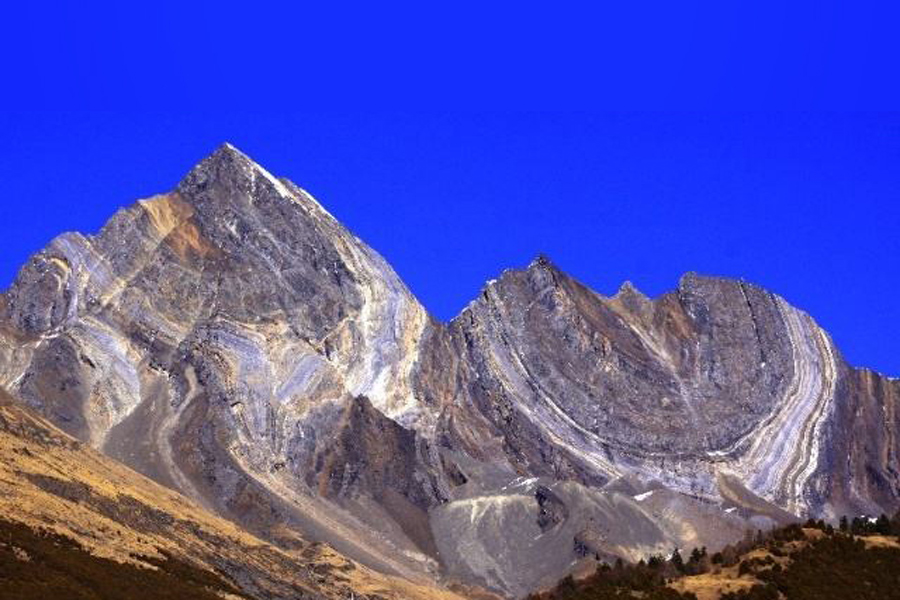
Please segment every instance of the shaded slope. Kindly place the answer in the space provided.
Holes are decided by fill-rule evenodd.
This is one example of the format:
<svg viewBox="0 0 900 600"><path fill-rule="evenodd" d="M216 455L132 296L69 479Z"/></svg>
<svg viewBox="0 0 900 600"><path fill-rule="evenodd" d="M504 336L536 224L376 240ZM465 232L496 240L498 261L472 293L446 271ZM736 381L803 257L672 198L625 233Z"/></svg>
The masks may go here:
<svg viewBox="0 0 900 600"><path fill-rule="evenodd" d="M66 598L72 600L100 600L177 598L183 600L220 600L225 595L235 599L242 597L237 589L219 576L168 557L161 560L149 557L134 557L146 564L143 568L135 565L98 557L85 550L81 545L68 538L13 522L0 520L0 587L6 600L34 600L48 598Z"/></svg>

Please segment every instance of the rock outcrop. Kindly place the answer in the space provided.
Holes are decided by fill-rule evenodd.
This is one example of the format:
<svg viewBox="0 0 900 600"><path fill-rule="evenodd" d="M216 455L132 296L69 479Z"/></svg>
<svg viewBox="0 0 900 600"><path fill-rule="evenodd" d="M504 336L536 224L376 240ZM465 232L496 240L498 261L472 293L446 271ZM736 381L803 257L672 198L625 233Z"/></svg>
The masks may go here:
<svg viewBox="0 0 900 600"><path fill-rule="evenodd" d="M678 546L723 544L746 529L807 515L828 517L895 510L900 504L900 453L898 449L900 382L848 366L826 333L810 317L768 291L740 281L686 274L675 291L651 300L627 283L614 297L604 297L579 284L541 256L525 269L506 271L448 325L432 319L382 258L338 223L310 195L287 180L275 178L228 144L193 169L173 192L122 209L95 237L66 233L30 260L0 302L0 385L67 432L286 549L301 535L325 542L373 568L414 579L435 574L519 596L565 573L578 560L617 555L632 558Z"/></svg>

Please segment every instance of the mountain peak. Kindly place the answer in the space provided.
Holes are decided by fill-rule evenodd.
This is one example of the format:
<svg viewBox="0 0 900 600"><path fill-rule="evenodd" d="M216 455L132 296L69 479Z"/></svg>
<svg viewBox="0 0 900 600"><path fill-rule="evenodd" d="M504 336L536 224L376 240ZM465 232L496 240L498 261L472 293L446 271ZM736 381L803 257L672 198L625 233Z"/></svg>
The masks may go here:
<svg viewBox="0 0 900 600"><path fill-rule="evenodd" d="M557 270L557 268L547 255L543 253L538 253L535 257L529 264L527 268L528 271L539 270Z"/></svg>
<svg viewBox="0 0 900 600"><path fill-rule="evenodd" d="M264 170L260 165L243 152L228 142L222 142L213 152L200 162L197 166L207 164L233 168L237 167L245 169L258 170Z"/></svg>
<svg viewBox="0 0 900 600"><path fill-rule="evenodd" d="M646 298L646 295L642 292L629 280L625 280L621 285L614 297L633 297Z"/></svg>
<svg viewBox="0 0 900 600"><path fill-rule="evenodd" d="M183 196L192 197L201 195L209 188L214 187L230 189L236 192L251 192L259 181L264 181L281 195L294 197L294 195L285 185L254 160L230 143L224 142L190 171L179 184L178 190Z"/></svg>
<svg viewBox="0 0 900 600"><path fill-rule="evenodd" d="M223 152L232 153L243 156L247 155L238 149L231 143L226 141L219 145L214 153Z"/></svg>

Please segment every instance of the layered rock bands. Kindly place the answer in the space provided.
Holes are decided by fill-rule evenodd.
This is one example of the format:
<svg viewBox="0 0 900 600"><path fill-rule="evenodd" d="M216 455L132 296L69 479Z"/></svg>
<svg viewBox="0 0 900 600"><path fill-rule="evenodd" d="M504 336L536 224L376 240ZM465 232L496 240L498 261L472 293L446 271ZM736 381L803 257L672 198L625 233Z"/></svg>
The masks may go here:
<svg viewBox="0 0 900 600"><path fill-rule="evenodd" d="M325 541L375 569L412 578L426 572L519 596L565 573L585 557L637 557L685 545L722 545L751 528L800 516L828 517L897 509L900 382L848 366L829 337L810 317L770 292L741 281L685 274L675 291L651 300L626 283L614 297L601 297L541 258L522 270L506 271L449 324L433 320L383 259L334 219L313 197L287 180L278 179L227 144L192 170L174 191L121 209L97 235L63 234L28 262L0 301L0 386L75 437L286 549L302 537Z"/></svg>

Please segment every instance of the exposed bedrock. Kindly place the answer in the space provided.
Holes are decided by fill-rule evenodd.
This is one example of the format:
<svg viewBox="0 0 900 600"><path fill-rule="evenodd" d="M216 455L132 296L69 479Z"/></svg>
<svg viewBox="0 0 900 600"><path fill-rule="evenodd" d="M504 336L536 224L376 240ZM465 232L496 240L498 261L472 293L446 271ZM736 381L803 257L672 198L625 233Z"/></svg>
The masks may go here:
<svg viewBox="0 0 900 600"><path fill-rule="evenodd" d="M700 540L710 546L755 527L797 516L892 511L898 507L900 382L847 366L829 337L810 317L771 293L746 282L687 274L674 291L651 300L627 283L611 298L594 293L540 257L525 269L506 271L448 325L431 318L382 257L345 229L303 189L273 176L227 144L193 169L173 191L121 209L97 235L63 234L29 261L0 301L0 384L66 431L268 539L290 548L299 534L328 542L367 565L412 578L435 572L518 596L594 556L634 556ZM544 571L530 566L550 548L557 560Z"/></svg>
<svg viewBox="0 0 900 600"><path fill-rule="evenodd" d="M599 296L559 271L545 259L537 259L527 270L505 272L452 325L459 347L470 356L466 364L474 370L469 391L504 436L510 453L525 464L536 462L565 477L574 475L588 483L629 474L659 480L679 491L716 497L716 472L735 473L751 491L798 514L821 507L821 491L809 484L823 461L823 443L833 423L841 372L849 383L858 375L843 364L829 338L810 318L771 293L740 281L685 275L676 291L651 301L627 284L612 299ZM562 450L563 458L542 449L545 444ZM892 390L897 382L881 381ZM888 461L873 468L887 470ZM896 501L896 478L891 486Z"/></svg>

